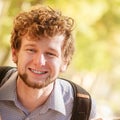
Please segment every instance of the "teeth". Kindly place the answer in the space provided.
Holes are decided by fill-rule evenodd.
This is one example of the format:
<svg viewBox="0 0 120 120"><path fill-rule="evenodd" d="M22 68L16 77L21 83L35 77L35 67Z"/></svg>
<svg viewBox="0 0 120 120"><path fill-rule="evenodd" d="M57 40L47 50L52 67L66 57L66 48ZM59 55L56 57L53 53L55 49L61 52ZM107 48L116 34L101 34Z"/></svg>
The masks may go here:
<svg viewBox="0 0 120 120"><path fill-rule="evenodd" d="M31 71L38 74L43 74L47 72L42 72L35 70L31 69Z"/></svg>

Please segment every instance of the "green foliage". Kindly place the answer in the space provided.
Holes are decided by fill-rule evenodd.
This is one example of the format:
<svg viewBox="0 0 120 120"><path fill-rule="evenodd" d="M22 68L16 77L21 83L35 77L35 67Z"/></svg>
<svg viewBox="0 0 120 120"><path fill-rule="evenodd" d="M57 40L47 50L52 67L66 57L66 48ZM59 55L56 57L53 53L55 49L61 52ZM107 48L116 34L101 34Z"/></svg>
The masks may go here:
<svg viewBox="0 0 120 120"><path fill-rule="evenodd" d="M81 69L96 70L102 69L103 70L109 70L111 67L111 59L113 58L113 54L111 51L110 47L114 48L116 45L119 38L115 36L118 31L120 27L120 15L119 17L120 9L120 2L117 0L112 1L98 0L81 0L74 2L74 0L49 0L25 0L27 1L21 0L18 1L14 0L7 1L2 1L3 5L7 3L7 7L4 8L7 10L2 9L4 16L2 16L0 22L1 22L0 27L1 25L2 30L0 31L1 41L2 44L6 44L6 38L8 39L10 36L10 34L12 26L12 21L15 15L23 9L27 9L32 5L37 3L42 4L46 4L54 7L63 11L65 15L66 14L74 18L76 23L75 24L75 31L74 31L76 42L76 52L73 64L74 67L79 70Z"/></svg>
<svg viewBox="0 0 120 120"><path fill-rule="evenodd" d="M74 33L76 41L76 51L75 56L72 63L73 63L74 68L78 70L84 69L91 70L98 70L96 71L103 70L110 70L112 66L113 67L111 63L114 55L113 54L112 50L116 47L118 40L120 36L117 34L120 27L120 15L119 17L120 9L120 2L117 0L112 1L98 0L81 0L74 2L74 0L43 0L25 0L27 1L21 0L18 1L14 0L6 1L2 1L4 6L5 3L8 6L4 8L7 10L2 9L4 16L2 16L0 22L1 22L0 27L2 28L0 32L1 40L1 42L5 47L7 43L8 45L8 40L5 40L10 38L10 34L12 26L12 21L14 17L20 10L27 9L32 5L36 4L36 3L49 5L61 10L62 11L66 14L74 18L75 20L75 29Z"/></svg>

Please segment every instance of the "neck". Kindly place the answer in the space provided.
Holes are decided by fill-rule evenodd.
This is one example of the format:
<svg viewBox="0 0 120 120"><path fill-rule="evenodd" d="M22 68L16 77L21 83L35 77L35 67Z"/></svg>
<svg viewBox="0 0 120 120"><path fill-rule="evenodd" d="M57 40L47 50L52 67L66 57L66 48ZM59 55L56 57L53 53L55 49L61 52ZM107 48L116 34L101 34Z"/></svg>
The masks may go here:
<svg viewBox="0 0 120 120"><path fill-rule="evenodd" d="M29 112L31 112L39 106L45 103L51 93L53 89L54 83L49 84L48 86L40 89L36 89L29 87L21 80L17 80L17 90L18 100L21 102L23 106L29 110Z"/></svg>

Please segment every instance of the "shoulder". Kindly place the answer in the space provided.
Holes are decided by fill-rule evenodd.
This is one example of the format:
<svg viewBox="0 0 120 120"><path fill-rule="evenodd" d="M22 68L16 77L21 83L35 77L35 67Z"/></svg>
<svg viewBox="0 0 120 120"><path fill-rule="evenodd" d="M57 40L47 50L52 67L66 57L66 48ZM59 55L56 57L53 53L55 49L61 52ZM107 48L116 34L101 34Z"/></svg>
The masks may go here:
<svg viewBox="0 0 120 120"><path fill-rule="evenodd" d="M72 93L73 99L74 100L76 99L73 97L77 96L75 97L78 98L78 101L82 101L80 100L83 98L85 104L83 105L87 106L86 105L91 108L90 113L90 118L89 116L90 119L95 117L96 113L96 106L95 102L91 96L88 91L87 91L83 88L80 86L76 84L71 81L66 80L62 79L59 80L59 81L62 87L62 90L67 94ZM90 104L89 105L91 106L88 106L88 104L89 102ZM79 106L78 103L77 106ZM79 99L80 97L81 99ZM75 101L74 103L76 103Z"/></svg>
<svg viewBox="0 0 120 120"><path fill-rule="evenodd" d="M71 82L69 82L66 80L62 78L58 78L57 81L61 87L61 90L64 92L68 92L66 93L71 92L73 93L73 89L70 83Z"/></svg>
<svg viewBox="0 0 120 120"><path fill-rule="evenodd" d="M65 101L69 102L67 101L72 102L73 102L74 98L73 95L74 97L73 93L74 95L73 89L71 85L68 81L64 80L65 79L58 78L56 81L56 85L59 90L60 93L60 90L64 100Z"/></svg>

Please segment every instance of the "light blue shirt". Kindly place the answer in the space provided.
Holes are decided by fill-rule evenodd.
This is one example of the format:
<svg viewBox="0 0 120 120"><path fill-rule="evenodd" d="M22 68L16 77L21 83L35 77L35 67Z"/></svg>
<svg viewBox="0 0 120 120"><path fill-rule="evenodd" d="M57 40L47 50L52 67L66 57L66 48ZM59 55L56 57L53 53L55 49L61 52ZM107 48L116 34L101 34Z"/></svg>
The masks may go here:
<svg viewBox="0 0 120 120"><path fill-rule="evenodd" d="M16 87L17 71L16 72L12 74L8 80L4 83L0 89L0 114L2 118L2 120L51 120L70 120L72 112L73 100L73 90L71 86L68 82L64 81L62 81L58 79L55 81L55 85L53 90L47 101L42 105L32 112L30 113L27 109L23 107L21 103L18 101L16 91ZM94 104L92 104L92 108L90 118L94 116L95 114Z"/></svg>

